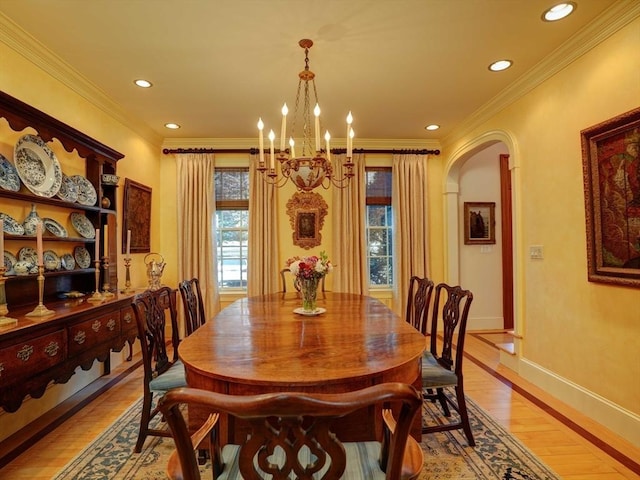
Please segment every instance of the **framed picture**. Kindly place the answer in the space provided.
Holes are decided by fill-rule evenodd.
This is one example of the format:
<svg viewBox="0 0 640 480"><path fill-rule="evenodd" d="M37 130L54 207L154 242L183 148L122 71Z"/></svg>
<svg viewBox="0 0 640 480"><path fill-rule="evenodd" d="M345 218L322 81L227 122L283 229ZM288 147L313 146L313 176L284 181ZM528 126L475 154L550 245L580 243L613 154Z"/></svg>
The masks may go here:
<svg viewBox="0 0 640 480"><path fill-rule="evenodd" d="M495 202L464 202L464 243L468 245L479 244L495 244Z"/></svg>
<svg viewBox="0 0 640 480"><path fill-rule="evenodd" d="M586 220L588 281L610 283L636 287L640 287L640 160L639 156L640 128L640 107L581 131Z"/></svg>
<svg viewBox="0 0 640 480"><path fill-rule="evenodd" d="M125 185L123 207L122 251L122 253L126 253L127 230L131 230L130 253L150 253L150 228L151 206L151 197L152 189L146 186L129 179L125 179Z"/></svg>
<svg viewBox="0 0 640 480"><path fill-rule="evenodd" d="M320 194L309 192L304 193L296 192L287 203L287 211L293 231L293 241L294 245L307 249L320 245L322 238L321 231L328 208L326 203Z"/></svg>

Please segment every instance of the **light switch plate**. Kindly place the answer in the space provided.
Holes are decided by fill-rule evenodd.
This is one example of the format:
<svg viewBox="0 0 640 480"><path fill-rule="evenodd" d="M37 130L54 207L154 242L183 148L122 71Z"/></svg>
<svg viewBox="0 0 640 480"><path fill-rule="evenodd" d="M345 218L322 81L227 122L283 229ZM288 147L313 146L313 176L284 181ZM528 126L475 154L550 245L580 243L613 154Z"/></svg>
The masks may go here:
<svg viewBox="0 0 640 480"><path fill-rule="evenodd" d="M530 248L530 258L533 259L542 259L544 258L543 253L543 246L541 245L531 245Z"/></svg>

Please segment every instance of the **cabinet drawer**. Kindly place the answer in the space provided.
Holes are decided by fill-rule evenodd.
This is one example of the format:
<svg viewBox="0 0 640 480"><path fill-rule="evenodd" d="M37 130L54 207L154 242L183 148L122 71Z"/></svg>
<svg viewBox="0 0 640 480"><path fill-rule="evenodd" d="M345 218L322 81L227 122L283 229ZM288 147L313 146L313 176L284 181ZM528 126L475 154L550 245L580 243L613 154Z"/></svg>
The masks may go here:
<svg viewBox="0 0 640 480"><path fill-rule="evenodd" d="M120 315L121 327L123 334L137 334L137 325L133 308L129 306L120 310Z"/></svg>
<svg viewBox="0 0 640 480"><path fill-rule="evenodd" d="M0 386L17 379L25 379L29 376L44 371L53 366L64 361L66 357L66 352L65 333L63 329L43 336L27 340L7 347L0 350Z"/></svg>
<svg viewBox="0 0 640 480"><path fill-rule="evenodd" d="M118 336L120 332L120 323L119 312L115 311L104 315L69 326L69 355L72 356L77 353L82 352L96 345Z"/></svg>

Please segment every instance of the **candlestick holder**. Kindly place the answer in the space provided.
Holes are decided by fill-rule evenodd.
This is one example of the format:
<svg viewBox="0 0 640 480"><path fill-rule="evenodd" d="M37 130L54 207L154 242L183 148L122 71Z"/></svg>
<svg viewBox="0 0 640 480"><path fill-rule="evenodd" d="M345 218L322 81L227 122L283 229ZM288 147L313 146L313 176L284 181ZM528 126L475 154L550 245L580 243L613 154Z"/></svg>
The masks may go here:
<svg viewBox="0 0 640 480"><path fill-rule="evenodd" d="M87 300L90 302L101 302L105 299L100 292L99 289L100 264L99 259L94 261L95 271L95 290L92 296Z"/></svg>
<svg viewBox="0 0 640 480"><path fill-rule="evenodd" d="M44 288L44 265L39 263L38 268L38 277L37 275L38 286L39 302L32 312L26 314L26 316L31 317L42 317L54 314L56 312L49 309L43 304Z"/></svg>
<svg viewBox="0 0 640 480"><path fill-rule="evenodd" d="M17 323L17 319L5 316L8 314L8 308L6 298L5 284L6 278L5 274L6 272L6 267L0 265L0 326L12 325Z"/></svg>
<svg viewBox="0 0 640 480"><path fill-rule="evenodd" d="M122 289L122 293L132 293L135 291L131 287L130 272L131 258L125 258L124 261L126 271L125 276L125 287L123 291Z"/></svg>
<svg viewBox="0 0 640 480"><path fill-rule="evenodd" d="M103 285L103 289L102 293L103 297L112 297L115 295L110 291L109 274L109 259L106 255L103 259L103 268L104 272Z"/></svg>

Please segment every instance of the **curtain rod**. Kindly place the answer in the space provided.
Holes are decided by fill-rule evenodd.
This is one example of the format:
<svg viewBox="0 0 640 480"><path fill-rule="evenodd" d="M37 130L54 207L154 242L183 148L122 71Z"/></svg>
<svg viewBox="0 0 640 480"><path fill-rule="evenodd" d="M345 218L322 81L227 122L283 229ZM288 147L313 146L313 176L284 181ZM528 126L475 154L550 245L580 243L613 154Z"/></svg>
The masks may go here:
<svg viewBox="0 0 640 480"><path fill-rule="evenodd" d="M177 149L163 149L163 154L203 153L241 153L258 154L259 149L255 148L245 149L225 149L203 148L179 148ZM441 150L421 149L398 149L354 149L353 153L388 154L408 154L439 155ZM330 150L334 154L341 154L346 153L346 149L335 148Z"/></svg>

